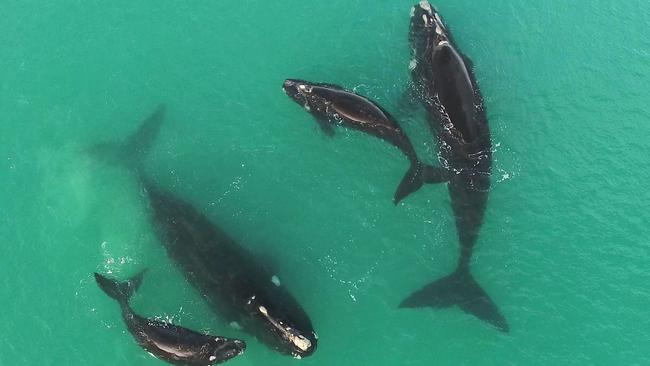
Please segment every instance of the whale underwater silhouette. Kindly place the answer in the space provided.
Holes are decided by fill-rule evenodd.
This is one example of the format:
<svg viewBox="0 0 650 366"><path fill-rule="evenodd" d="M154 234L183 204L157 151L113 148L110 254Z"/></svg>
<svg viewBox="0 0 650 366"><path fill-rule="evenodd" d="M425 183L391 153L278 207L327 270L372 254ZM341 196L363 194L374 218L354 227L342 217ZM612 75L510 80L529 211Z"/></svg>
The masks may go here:
<svg viewBox="0 0 650 366"><path fill-rule="evenodd" d="M280 281L268 264L261 261L232 238L223 230L187 202L156 184L144 172L141 159L148 151L160 128L166 109L161 105L146 119L134 133L123 141L98 144L88 149L89 154L107 163L125 166L136 174L148 201L153 225L162 245L189 282L197 289L216 314L231 324L235 324L274 350L300 358L313 354L317 345L317 336L308 315L295 298Z"/></svg>

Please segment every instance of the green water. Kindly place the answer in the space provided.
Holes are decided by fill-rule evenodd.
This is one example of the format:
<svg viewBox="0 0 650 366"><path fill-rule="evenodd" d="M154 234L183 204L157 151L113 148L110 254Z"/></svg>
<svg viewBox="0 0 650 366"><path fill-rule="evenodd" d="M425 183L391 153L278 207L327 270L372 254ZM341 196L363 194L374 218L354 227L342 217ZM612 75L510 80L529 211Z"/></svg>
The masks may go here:
<svg viewBox="0 0 650 366"><path fill-rule="evenodd" d="M142 314L172 319L177 324L248 341L247 353L227 363L235 365L650 365L650 272L648 169L650 42L650 3L642 0L571 2L557 0L529 1L435 2L463 51L472 58L486 102L495 149L493 189L471 270L510 322L511 332L505 335L458 310L398 309L398 303L415 289L452 271L459 251L446 186L426 186L395 208L390 199L408 164L396 147L353 131L338 129L336 138L326 139L312 119L281 92L281 82L288 77L341 84L371 97L398 116L397 101L409 79L407 33L411 1L155 1L3 0L0 4L0 242L0 365L164 365L141 350L125 330L117 305L99 290L90 275L95 270L123 278L146 266L151 269L131 304ZM229 231L244 246L269 261L309 314L321 339L313 357L298 361L279 354L217 319L168 258L154 234L146 211L147 202L132 174L88 159L79 152L92 143L124 138L161 102L169 106L166 121L145 166L160 184L185 199ZM402 121L424 160L435 161L437 154L421 113Z"/></svg>

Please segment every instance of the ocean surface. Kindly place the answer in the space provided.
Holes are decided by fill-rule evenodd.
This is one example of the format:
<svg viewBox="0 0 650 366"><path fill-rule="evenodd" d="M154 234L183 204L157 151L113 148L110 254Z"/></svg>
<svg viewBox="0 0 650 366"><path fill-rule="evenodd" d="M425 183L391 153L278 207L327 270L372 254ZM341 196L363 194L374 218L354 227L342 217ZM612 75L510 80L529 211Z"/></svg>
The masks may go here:
<svg viewBox="0 0 650 366"><path fill-rule="evenodd" d="M485 220L472 262L472 272L509 321L511 332L503 333L457 309L397 309L401 300L421 286L453 271L459 250L446 184L426 186L395 207L391 197L409 164L398 149L376 138L340 127L333 139L325 136L310 116L281 91L285 77L336 83L373 98L399 119L424 160L435 164L437 151L423 113L401 110L398 102L409 81L408 11L415 1L157 1L3 0L0 4L0 270L0 365L165 365L138 347L122 322L117 304L100 291L92 277L94 270L124 279L145 267L150 269L131 303L138 313L215 334L244 339L249 344L246 353L226 363L230 365L650 365L650 192L650 132L650 1L435 1L460 49L473 60L491 125L494 151L493 183ZM82 151L93 144L126 138L159 103L167 105L167 117L144 166L157 183L188 201L271 266L309 314L320 339L315 355L300 361L278 354L217 317L167 256L151 226L146 197L132 173L91 159Z"/></svg>

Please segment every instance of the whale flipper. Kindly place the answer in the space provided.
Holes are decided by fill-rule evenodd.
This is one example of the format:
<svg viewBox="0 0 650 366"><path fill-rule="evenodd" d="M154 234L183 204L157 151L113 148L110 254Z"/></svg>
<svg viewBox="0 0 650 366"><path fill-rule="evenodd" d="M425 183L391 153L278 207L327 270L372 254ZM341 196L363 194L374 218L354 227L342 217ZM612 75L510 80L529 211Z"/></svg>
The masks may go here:
<svg viewBox="0 0 650 366"><path fill-rule="evenodd" d="M327 118L319 116L314 116L314 118L319 126L321 130L326 136L331 137L335 135L335 130L332 122Z"/></svg>
<svg viewBox="0 0 650 366"><path fill-rule="evenodd" d="M410 120L414 119L416 113L422 109L421 105L419 102L416 91L415 91L413 86L409 85L400 95L397 100L397 106L398 116L399 120L404 121Z"/></svg>
<svg viewBox="0 0 650 366"><path fill-rule="evenodd" d="M123 141L119 142L107 142L96 144L88 148L85 152L103 162L115 165L125 165L132 168L137 168L143 158L149 150L159 131L165 114L165 106L160 104L150 116L143 120L138 129L131 135Z"/></svg>
<svg viewBox="0 0 650 366"><path fill-rule="evenodd" d="M421 289L413 293L400 304L399 308L418 308L422 307L443 308L458 305L463 311L472 315L492 325L502 332L509 332L509 326L504 316L502 315L497 306L488 295L473 278L468 270L457 270L452 274L431 283L425 286Z"/></svg>
<svg viewBox="0 0 650 366"><path fill-rule="evenodd" d="M394 195L394 204L398 203L412 193L418 190L425 183L440 183L448 181L448 175L445 169L416 162L412 164L399 185Z"/></svg>
<svg viewBox="0 0 650 366"><path fill-rule="evenodd" d="M112 279L110 279L98 273L94 273L95 280L100 288L110 297L122 304L126 304L130 298L140 286L142 282L143 276L146 271L145 269L126 281L122 282Z"/></svg>

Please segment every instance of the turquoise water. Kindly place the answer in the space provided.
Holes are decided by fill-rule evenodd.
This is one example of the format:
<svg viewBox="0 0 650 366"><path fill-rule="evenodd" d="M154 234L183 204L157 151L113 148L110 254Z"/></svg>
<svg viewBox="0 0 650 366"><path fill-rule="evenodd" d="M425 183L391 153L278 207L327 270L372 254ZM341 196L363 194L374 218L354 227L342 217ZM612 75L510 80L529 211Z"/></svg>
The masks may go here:
<svg viewBox="0 0 650 366"><path fill-rule="evenodd" d="M395 208L390 199L408 164L396 147L343 128L331 139L325 137L310 117L280 91L286 77L337 83L373 98L399 117L397 102L409 78L407 37L410 1L191 1L56 1L3 0L0 5L0 237L3 250L0 260L0 365L163 365L140 349L125 330L116 304L99 291L90 274L95 270L124 278L144 267L151 268L132 303L138 312L196 329L247 340L248 350L229 365L647 365L650 358L648 205L650 109L647 83L650 72L650 3L645 1L569 3L561 0L466 2L441 0L436 3L462 50L473 59L488 111L495 148L493 189L472 264L473 275L499 305L512 329L507 335L457 310L397 309L406 295L452 270L459 250L446 186L426 186ZM142 192L131 173L91 161L80 152L93 143L124 138L161 102L169 107L164 127L146 164L151 176L226 228L244 246L268 260L308 312L320 337L317 353L301 362L276 353L219 320L171 263L153 233ZM435 161L436 150L421 113L402 121L424 160Z"/></svg>

